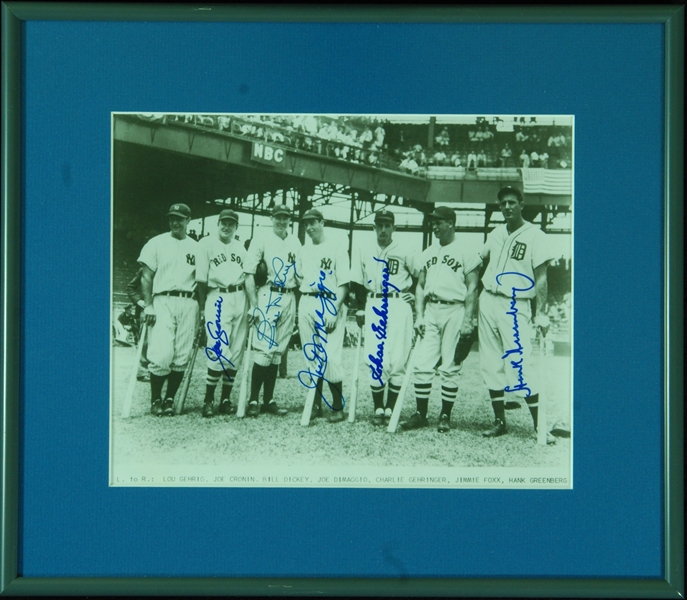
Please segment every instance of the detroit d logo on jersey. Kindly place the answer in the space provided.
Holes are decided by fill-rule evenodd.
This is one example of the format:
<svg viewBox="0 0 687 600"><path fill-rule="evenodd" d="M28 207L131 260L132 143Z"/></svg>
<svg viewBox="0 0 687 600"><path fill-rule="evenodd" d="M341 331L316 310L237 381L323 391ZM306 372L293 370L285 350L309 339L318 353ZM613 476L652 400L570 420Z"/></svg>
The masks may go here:
<svg viewBox="0 0 687 600"><path fill-rule="evenodd" d="M526 252L527 245L520 242L516 242L512 248L511 252L510 257L516 260L523 260Z"/></svg>

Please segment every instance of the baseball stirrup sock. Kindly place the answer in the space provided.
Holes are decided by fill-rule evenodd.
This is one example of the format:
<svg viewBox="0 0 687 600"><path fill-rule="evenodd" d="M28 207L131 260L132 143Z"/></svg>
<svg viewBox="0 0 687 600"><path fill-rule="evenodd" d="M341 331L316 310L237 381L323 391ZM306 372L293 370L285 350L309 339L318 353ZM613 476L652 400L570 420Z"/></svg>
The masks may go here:
<svg viewBox="0 0 687 600"><path fill-rule="evenodd" d="M320 407L321 409L322 403L322 399L323 379L319 378L316 385L316 391L314 401L314 407Z"/></svg>
<svg viewBox="0 0 687 600"><path fill-rule="evenodd" d="M428 403L429 397L431 393L432 383L417 383L414 385L416 398L417 410L424 419L427 415L428 407Z"/></svg>
<svg viewBox="0 0 687 600"><path fill-rule="evenodd" d="M161 399L162 393L162 388L164 383L166 379L166 376L161 376L150 373L151 400L151 402Z"/></svg>
<svg viewBox="0 0 687 600"><path fill-rule="evenodd" d="M389 384L389 387L386 408L394 409L396 401L399 395L401 387L394 384Z"/></svg>
<svg viewBox="0 0 687 600"><path fill-rule="evenodd" d="M257 402L262 384L265 378L265 372L266 368L254 362L252 372L250 402Z"/></svg>
<svg viewBox="0 0 687 600"><path fill-rule="evenodd" d="M494 412L495 418L500 420L505 424L505 408L504 399L498 400L492 400L492 407Z"/></svg>
<svg viewBox="0 0 687 600"><path fill-rule="evenodd" d="M534 394L526 398L526 402L530 411L535 429L537 428L538 424L538 394Z"/></svg>
<svg viewBox="0 0 687 600"><path fill-rule="evenodd" d="M206 390L205 403L212 402L214 398L214 392L217 385L221 376L221 372L215 371L208 369L206 377Z"/></svg>
<svg viewBox="0 0 687 600"><path fill-rule="evenodd" d="M332 403L331 408L336 411L339 411L343 409L342 384L342 382L328 382L329 386L332 396Z"/></svg>
<svg viewBox="0 0 687 600"><path fill-rule="evenodd" d="M168 376L168 380L166 396L168 398L174 398L177 391L179 387L184 375L184 371L171 371Z"/></svg>
<svg viewBox="0 0 687 600"><path fill-rule="evenodd" d="M384 408L384 387L375 386L371 386L371 390L373 399L374 408L375 410Z"/></svg>
<svg viewBox="0 0 687 600"><path fill-rule="evenodd" d="M264 395L263 400L264 404L268 404L272 400L278 372L279 364L273 364L266 368L266 377L264 385Z"/></svg>

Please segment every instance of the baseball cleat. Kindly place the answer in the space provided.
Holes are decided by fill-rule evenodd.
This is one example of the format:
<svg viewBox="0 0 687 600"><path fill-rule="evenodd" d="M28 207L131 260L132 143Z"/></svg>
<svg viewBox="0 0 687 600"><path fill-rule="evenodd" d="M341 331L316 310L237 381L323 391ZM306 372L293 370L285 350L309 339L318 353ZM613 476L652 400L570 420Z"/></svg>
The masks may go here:
<svg viewBox="0 0 687 600"><path fill-rule="evenodd" d="M219 409L219 413L222 414L227 415L232 414L236 412L236 408L232 406L231 402L228 400L223 400L220 405Z"/></svg>
<svg viewBox="0 0 687 600"><path fill-rule="evenodd" d="M321 418L323 415L322 413L322 409L321 405L313 405L311 413L310 420L313 420L317 418Z"/></svg>
<svg viewBox="0 0 687 600"><path fill-rule="evenodd" d="M251 417L258 417L259 413L259 407L257 402L253 401L249 403L246 413L246 416Z"/></svg>
<svg viewBox="0 0 687 600"><path fill-rule="evenodd" d="M204 404L202 411L202 416L205 418L209 418L213 416L213 407L211 402L208 402Z"/></svg>
<svg viewBox="0 0 687 600"><path fill-rule="evenodd" d="M174 402L172 398L168 398L163 402L162 407L163 415L166 416L173 416L174 414Z"/></svg>
<svg viewBox="0 0 687 600"><path fill-rule="evenodd" d="M336 423L341 422L345 420L345 416L342 408L341 410L332 410L327 416L327 421L330 423Z"/></svg>
<svg viewBox="0 0 687 600"><path fill-rule="evenodd" d="M426 417L422 417L420 413L416 412L408 421L401 423L401 428L405 430L410 430L422 428L428 426L428 420Z"/></svg>
<svg viewBox="0 0 687 600"><path fill-rule="evenodd" d="M448 415L442 414L439 419L438 432L443 433L449 432L451 428L450 423L450 419Z"/></svg>
<svg viewBox="0 0 687 600"><path fill-rule="evenodd" d="M151 405L151 413L155 416L162 416L163 412L161 399L156 399Z"/></svg>
<svg viewBox="0 0 687 600"><path fill-rule="evenodd" d="M508 410L512 410L521 408L521 403L517 401L511 400L504 402L504 408Z"/></svg>
<svg viewBox="0 0 687 600"><path fill-rule="evenodd" d="M506 426L505 422L500 419L495 419L494 423L492 428L482 433L483 437L497 437L506 434Z"/></svg>
<svg viewBox="0 0 687 600"><path fill-rule="evenodd" d="M385 421L385 417L384 412L382 409L378 409L375 413L372 418L372 424L375 426L383 426Z"/></svg>
<svg viewBox="0 0 687 600"><path fill-rule="evenodd" d="M277 402L272 401L265 405L261 406L261 412L264 412L268 414L279 416L285 416L288 412L287 410L282 408L278 407Z"/></svg>

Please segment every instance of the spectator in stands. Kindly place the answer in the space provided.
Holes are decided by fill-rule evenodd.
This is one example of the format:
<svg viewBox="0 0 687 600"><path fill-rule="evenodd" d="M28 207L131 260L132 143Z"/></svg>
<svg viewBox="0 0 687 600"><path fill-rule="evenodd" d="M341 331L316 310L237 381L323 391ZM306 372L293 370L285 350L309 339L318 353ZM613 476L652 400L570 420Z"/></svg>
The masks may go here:
<svg viewBox="0 0 687 600"><path fill-rule="evenodd" d="M541 168L548 168L548 164L549 156L547 152L544 152L539 155L540 165Z"/></svg>
<svg viewBox="0 0 687 600"><path fill-rule="evenodd" d="M138 338L138 322L135 313L135 305L129 305L118 316L114 323L115 333L114 340L116 345L129 346L133 346L137 344Z"/></svg>
<svg viewBox="0 0 687 600"><path fill-rule="evenodd" d="M487 158L485 153L483 149L480 149L480 151L477 157L477 166L480 167L487 167Z"/></svg>
<svg viewBox="0 0 687 600"><path fill-rule="evenodd" d="M441 149L434 154L432 161L433 160L434 164L435 164L439 166L445 166L448 162L448 158L446 154Z"/></svg>
<svg viewBox="0 0 687 600"><path fill-rule="evenodd" d="M381 123L377 127L374 132L374 140L375 138L374 144L377 149L381 150L384 145L385 131Z"/></svg>
<svg viewBox="0 0 687 600"><path fill-rule="evenodd" d="M451 157L451 163L454 167L458 167L461 166L461 162L460 155L458 151L455 151Z"/></svg>
<svg viewBox="0 0 687 600"><path fill-rule="evenodd" d="M493 139L494 135L494 134L490 129L485 126L484 125L481 129L481 137L483 141L489 141Z"/></svg>
<svg viewBox="0 0 687 600"><path fill-rule="evenodd" d="M450 143L450 137L447 128L443 128L440 134L435 138L435 142L440 146L447 147Z"/></svg>
<svg viewBox="0 0 687 600"><path fill-rule="evenodd" d="M533 150L530 156L530 167L533 168L539 168L540 166L540 157L536 150Z"/></svg>
<svg viewBox="0 0 687 600"><path fill-rule="evenodd" d="M476 129L470 129L468 132L468 137L470 142L472 143L478 141L477 138L477 133L478 133Z"/></svg>
<svg viewBox="0 0 687 600"><path fill-rule="evenodd" d="M468 155L467 160L467 168L470 169L475 169L477 166L477 156L474 151L474 149L471 149Z"/></svg>
<svg viewBox="0 0 687 600"><path fill-rule="evenodd" d="M510 148L508 143L506 143L500 154L500 166L503 167L510 166L511 162L512 155L512 151Z"/></svg>
<svg viewBox="0 0 687 600"><path fill-rule="evenodd" d="M399 168L403 171L409 172L412 174L416 174L419 168L418 164L412 156L407 156L401 163Z"/></svg>
<svg viewBox="0 0 687 600"><path fill-rule="evenodd" d="M373 138L373 134L369 126L366 126L362 133L361 134L358 139L361 144L366 145L372 142Z"/></svg>
<svg viewBox="0 0 687 600"><path fill-rule="evenodd" d="M231 120L229 117L223 116L219 116L218 119L218 125L219 129L224 130L230 130L231 126Z"/></svg>
<svg viewBox="0 0 687 600"><path fill-rule="evenodd" d="M522 143L528 140L529 136L524 133L520 128L516 133L515 138L517 142Z"/></svg>
<svg viewBox="0 0 687 600"><path fill-rule="evenodd" d="M520 160L520 164L521 168L529 168L530 164L530 158L526 150L523 148L519 158Z"/></svg>

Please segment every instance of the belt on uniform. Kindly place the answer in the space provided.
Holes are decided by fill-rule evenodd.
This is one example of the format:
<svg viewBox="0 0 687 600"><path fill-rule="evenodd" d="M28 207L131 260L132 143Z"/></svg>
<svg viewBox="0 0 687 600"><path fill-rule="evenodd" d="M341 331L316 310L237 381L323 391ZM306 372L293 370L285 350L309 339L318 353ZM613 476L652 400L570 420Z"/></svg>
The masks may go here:
<svg viewBox="0 0 687 600"><path fill-rule="evenodd" d="M170 296L177 297L192 298L193 296L193 292L181 291L168 291L164 292L161 292L154 295L163 296Z"/></svg>
<svg viewBox="0 0 687 600"><path fill-rule="evenodd" d="M446 301L430 295L426 299L427 302L431 303L435 303L445 305L455 305L463 302L459 301Z"/></svg>
<svg viewBox="0 0 687 600"><path fill-rule="evenodd" d="M375 298L381 298L385 297L390 298L401 298L402 294L403 293L396 292L384 294L385 293L374 293L370 292L368 297Z"/></svg>
<svg viewBox="0 0 687 600"><path fill-rule="evenodd" d="M296 288L289 288L277 286L270 286L269 290L273 292L284 293L294 293L295 289Z"/></svg>
<svg viewBox="0 0 687 600"><path fill-rule="evenodd" d="M221 293L230 293L242 291L245 289L243 284L238 284L240 285L235 285L229 286L225 288L217 288L217 290Z"/></svg>
<svg viewBox="0 0 687 600"><path fill-rule="evenodd" d="M306 292L301 295L317 297L323 297L329 299L335 299L335 295L333 293L327 292L321 292L317 291L319 292Z"/></svg>

